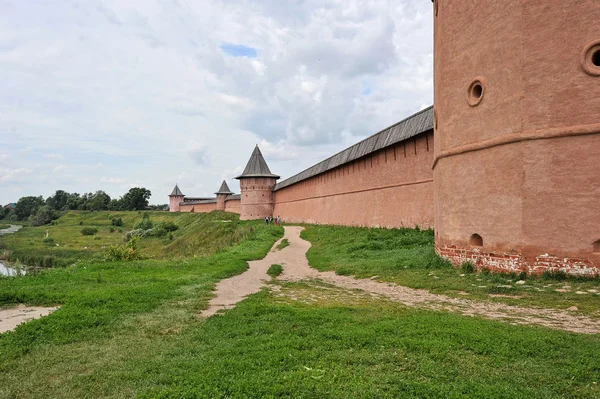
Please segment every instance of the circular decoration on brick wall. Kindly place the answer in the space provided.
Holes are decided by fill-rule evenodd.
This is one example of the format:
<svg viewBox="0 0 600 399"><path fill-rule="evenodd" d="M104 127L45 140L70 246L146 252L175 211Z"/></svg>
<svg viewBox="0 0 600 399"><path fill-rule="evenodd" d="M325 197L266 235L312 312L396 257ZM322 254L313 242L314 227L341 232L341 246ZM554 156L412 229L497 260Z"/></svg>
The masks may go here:
<svg viewBox="0 0 600 399"><path fill-rule="evenodd" d="M600 76L600 40L591 43L587 45L582 54L582 58L581 60L584 71L593 76Z"/></svg>
<svg viewBox="0 0 600 399"><path fill-rule="evenodd" d="M470 106L474 107L480 104L484 96L485 92L485 80L481 77L476 77L471 83L468 88L467 97L468 102Z"/></svg>

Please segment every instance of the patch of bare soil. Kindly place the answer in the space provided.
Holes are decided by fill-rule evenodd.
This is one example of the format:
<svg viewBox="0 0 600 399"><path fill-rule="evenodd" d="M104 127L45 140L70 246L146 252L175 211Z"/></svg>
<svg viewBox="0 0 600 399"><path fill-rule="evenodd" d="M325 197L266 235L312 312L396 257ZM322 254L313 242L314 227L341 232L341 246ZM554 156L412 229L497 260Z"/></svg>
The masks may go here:
<svg viewBox="0 0 600 399"><path fill-rule="evenodd" d="M285 226L285 237L291 245L275 253L277 260L269 260L262 266L265 271L271 263L277 263L283 265L283 272L278 278L285 281L297 281L309 279L319 279L325 282L347 289L357 289L386 297L391 300L409 306L433 310L450 311L469 316L478 316L490 319L501 320L515 324L538 325L563 330L581 333L595 334L600 332L600 322L584 316L574 315L568 312L554 309L530 308L483 301L476 301L431 293L425 290L414 289L390 283L383 283L368 279L357 279L347 276L340 276L332 272L320 272L310 267L306 257L306 253L310 247L310 243L300 238L300 233L303 228L295 226Z"/></svg>
<svg viewBox="0 0 600 399"><path fill-rule="evenodd" d="M356 279L352 277L337 275L333 272L320 272L310 267L305 254L312 245L299 237L303 227L293 226L285 226L285 236L281 239L288 239L290 245L280 250L276 247L281 241L276 242L266 257L261 260L249 262L249 269L244 273L222 281L217 284L214 297L206 310L202 312L202 316L209 317L221 310L230 309L249 295L258 292L270 278L266 273L271 264L281 264L284 272L277 278L284 281L298 281L316 279L349 290L361 290L412 307L440 311L449 311L469 316L475 316L504 321L514 324L535 325L580 333L596 334L600 332L600 322L587 317L573 314L566 311L551 309L521 307L497 303L450 297L419 289L414 289L390 283L377 282L373 279Z"/></svg>
<svg viewBox="0 0 600 399"><path fill-rule="evenodd" d="M18 306L11 308L0 309L0 333L14 330L19 325L30 320L40 318L49 314L58 309L58 307L31 307L23 305L18 305Z"/></svg>

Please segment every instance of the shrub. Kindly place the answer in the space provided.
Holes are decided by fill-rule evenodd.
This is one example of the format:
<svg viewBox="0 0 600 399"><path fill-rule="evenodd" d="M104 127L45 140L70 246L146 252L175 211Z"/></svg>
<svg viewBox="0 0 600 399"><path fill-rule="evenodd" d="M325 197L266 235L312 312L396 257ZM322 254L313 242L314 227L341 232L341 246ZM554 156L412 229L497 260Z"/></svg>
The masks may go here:
<svg viewBox="0 0 600 399"><path fill-rule="evenodd" d="M83 221L81 221L80 220L79 225L83 225Z"/></svg>
<svg viewBox="0 0 600 399"><path fill-rule="evenodd" d="M279 264L272 264L267 271L267 274L272 277L274 278L280 275L283 271L283 269L281 265Z"/></svg>
<svg viewBox="0 0 600 399"><path fill-rule="evenodd" d="M172 232L178 230L179 227L172 222L161 222L157 224L156 227L159 228L166 230L168 232Z"/></svg>
<svg viewBox="0 0 600 399"><path fill-rule="evenodd" d="M132 237L126 244L122 245L117 245L109 247L105 254L105 260L110 261L127 261L139 259L142 259L142 257L137 250L137 237Z"/></svg>
<svg viewBox="0 0 600 399"><path fill-rule="evenodd" d="M93 227L85 227L81 229L81 234L89 236L94 235L98 233L98 229Z"/></svg>
<svg viewBox="0 0 600 399"><path fill-rule="evenodd" d="M142 220L134 225L134 230L149 230L153 228L153 223L149 218L145 217ZM147 214L143 215L146 216Z"/></svg>
<svg viewBox="0 0 600 399"><path fill-rule="evenodd" d="M60 215L56 212L49 206L42 206L37 212L33 220L32 224L35 226L39 226L48 224L59 217Z"/></svg>
<svg viewBox="0 0 600 399"><path fill-rule="evenodd" d="M114 227L110 227L109 231L110 233L114 233L115 230Z"/></svg>
<svg viewBox="0 0 600 399"><path fill-rule="evenodd" d="M48 246L51 247L55 245L55 241L54 238L50 237L47 237L43 239L43 243Z"/></svg>
<svg viewBox="0 0 600 399"><path fill-rule="evenodd" d="M111 221L112 225L115 226L119 227L124 225L122 218L118 217L120 218L113 218Z"/></svg>

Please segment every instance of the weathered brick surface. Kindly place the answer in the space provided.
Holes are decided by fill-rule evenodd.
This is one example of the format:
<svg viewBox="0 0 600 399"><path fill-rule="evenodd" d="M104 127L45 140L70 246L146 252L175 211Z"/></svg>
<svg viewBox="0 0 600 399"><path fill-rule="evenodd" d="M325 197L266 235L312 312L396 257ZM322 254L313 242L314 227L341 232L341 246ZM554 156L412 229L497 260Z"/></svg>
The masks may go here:
<svg viewBox="0 0 600 399"><path fill-rule="evenodd" d="M600 265L596 264L592 261L581 258L561 258L547 254L543 254L535 257L529 258L517 253L501 252L486 252L480 248L476 247L464 248L453 245L435 246L438 254L450 260L453 264L458 265L464 262L472 262L477 269L486 268L492 271L499 272L514 272L518 273L524 271L530 274L540 274L546 271L556 272L559 271L572 275L589 276L595 276L600 274Z"/></svg>

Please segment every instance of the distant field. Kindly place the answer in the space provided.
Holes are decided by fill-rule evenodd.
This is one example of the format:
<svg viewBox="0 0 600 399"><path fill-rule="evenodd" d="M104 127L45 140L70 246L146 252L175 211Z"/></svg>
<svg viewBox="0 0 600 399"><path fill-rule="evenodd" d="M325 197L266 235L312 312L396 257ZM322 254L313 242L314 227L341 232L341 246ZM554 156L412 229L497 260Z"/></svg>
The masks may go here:
<svg viewBox="0 0 600 399"><path fill-rule="evenodd" d="M79 260L103 260L108 247L112 245L123 244L125 232L133 229L134 224L142 219L144 213L148 214L154 223L171 221L180 228L172 233L173 239L152 237L139 240L138 245L142 254L156 259L204 256L241 241L247 233L246 223L240 222L238 215L223 212L201 213L137 212L110 212L70 211L52 225L36 227L27 226L16 234L0 237L0 255L6 250L8 260L21 262L27 265L44 265L44 259L52 258L52 265L61 266L72 264ZM82 235L81 230L86 227L97 228L98 234L88 236ZM123 226L113 226L111 217L123 219Z"/></svg>

